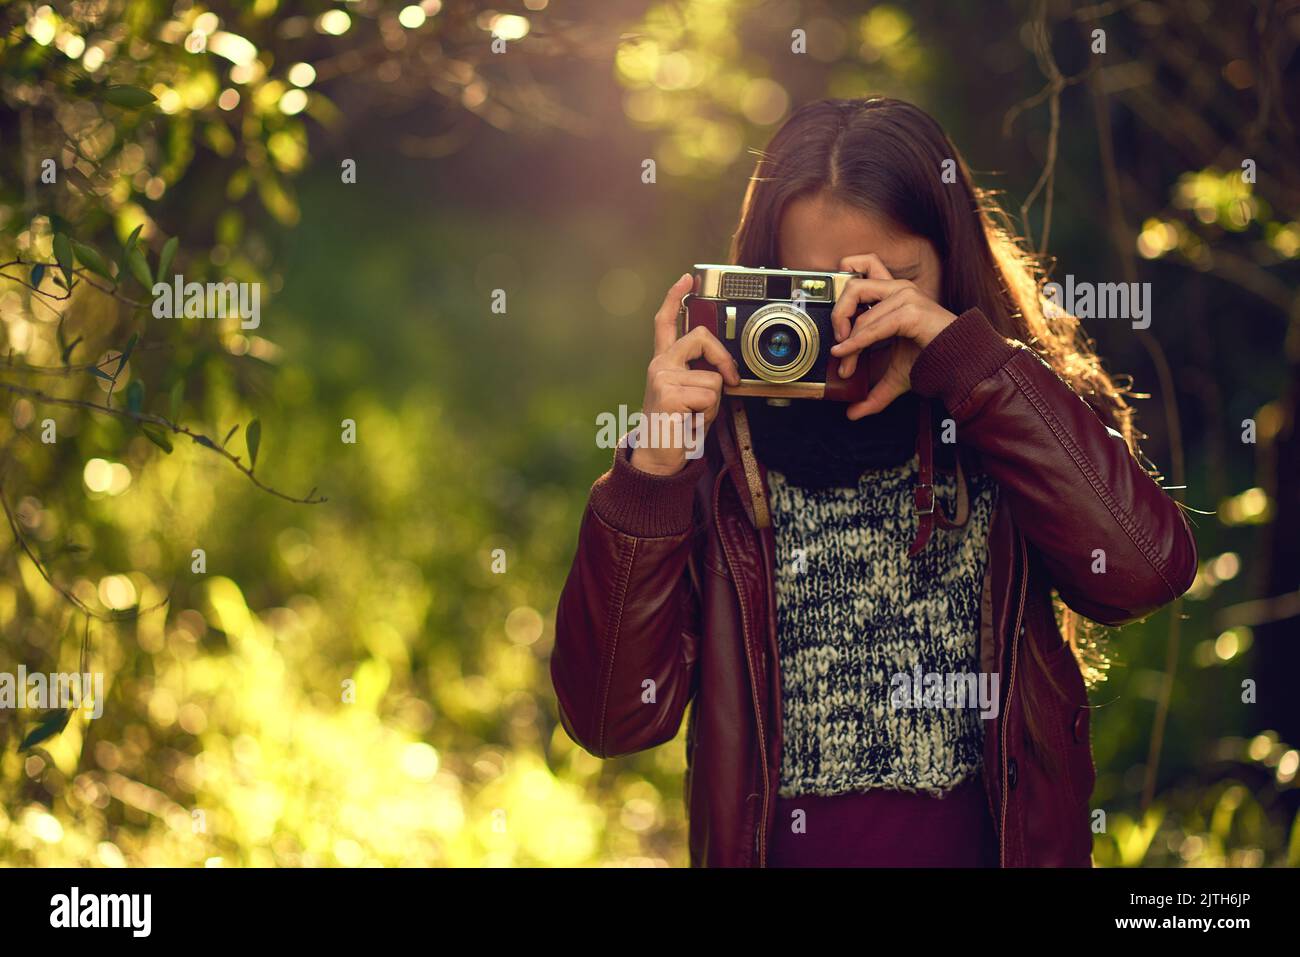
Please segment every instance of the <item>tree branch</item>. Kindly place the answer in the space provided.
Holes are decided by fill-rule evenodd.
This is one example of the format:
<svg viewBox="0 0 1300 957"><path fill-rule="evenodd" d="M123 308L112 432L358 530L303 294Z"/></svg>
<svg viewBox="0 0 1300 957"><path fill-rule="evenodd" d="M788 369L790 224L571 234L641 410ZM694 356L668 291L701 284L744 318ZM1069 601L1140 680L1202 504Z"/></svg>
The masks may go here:
<svg viewBox="0 0 1300 957"><path fill-rule="evenodd" d="M3 481L0 479L0 504L3 508L16 544L34 565L43 579L71 605L89 618L104 621L113 621L132 620L142 614L151 612L169 603L170 599L170 592L159 603L144 609L136 608L130 611L105 614L95 611L69 590L56 582L44 563L37 555L23 534L4 494Z"/></svg>
<svg viewBox="0 0 1300 957"><path fill-rule="evenodd" d="M7 382L0 381L0 388L45 404L51 404L65 407L86 409L96 413L109 415L139 425L150 424L189 438L197 444L206 447L226 459L258 488L281 499L298 504L320 504L328 501L325 497L317 495L315 487L304 497L292 496L264 483L254 475L253 469L244 464L241 458L228 451L207 435L175 422L164 416L115 408L83 400L54 396L40 390Z"/></svg>

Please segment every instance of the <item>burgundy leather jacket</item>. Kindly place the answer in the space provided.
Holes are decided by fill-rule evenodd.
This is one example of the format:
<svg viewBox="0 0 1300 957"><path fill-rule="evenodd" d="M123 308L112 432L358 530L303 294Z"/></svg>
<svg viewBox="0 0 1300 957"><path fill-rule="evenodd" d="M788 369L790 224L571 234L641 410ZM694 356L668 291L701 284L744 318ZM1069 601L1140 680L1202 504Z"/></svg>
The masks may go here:
<svg viewBox="0 0 1300 957"><path fill-rule="evenodd" d="M1072 646L1062 639L1053 611L1052 590L1077 612L1107 626L1141 618L1181 595L1191 584L1197 566L1195 541L1181 510L1133 458L1124 441L1033 352L1000 336L977 309L962 314L921 352L911 373L914 392L941 400L956 423L957 442L999 483L999 497L990 528L979 641L980 671L1000 674L998 718L985 720L984 781L999 840L1001 866L1087 866L1092 862L1088 802L1094 783L1088 700ZM773 828L781 748L781 690L775 621L774 544L771 529L758 527L730 416L721 413L700 456L673 477L654 476L632 468L626 448L616 451L614 467L594 484L580 530L576 556L558 604L551 672L563 725L575 742L597 757L613 757L654 747L676 737L689 703L686 786L692 866L766 866L767 839ZM1034 716L1048 747L1033 747L1026 731L1026 702L1035 702ZM1039 643L1047 669L1032 665L1027 642Z"/></svg>

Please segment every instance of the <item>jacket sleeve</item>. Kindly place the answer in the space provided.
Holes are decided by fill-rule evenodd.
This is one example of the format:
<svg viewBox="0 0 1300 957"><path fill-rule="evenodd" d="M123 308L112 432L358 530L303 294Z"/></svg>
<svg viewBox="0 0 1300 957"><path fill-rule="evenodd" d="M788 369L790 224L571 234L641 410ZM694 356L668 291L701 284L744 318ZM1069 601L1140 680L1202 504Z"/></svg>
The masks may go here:
<svg viewBox="0 0 1300 957"><path fill-rule="evenodd" d="M923 349L912 369L912 388L923 396L940 397L956 423L957 442L974 448L1010 506L1017 525L1041 556L1059 594L1069 607L1100 624L1117 625L1141 618L1183 594L1190 587L1197 568L1196 544L1183 512L1138 463L1120 434L1104 424L1095 411L1031 350L1000 336L978 308L966 311Z"/></svg>
<svg viewBox="0 0 1300 957"><path fill-rule="evenodd" d="M550 668L563 726L573 740L597 757L610 757L647 749L670 740L676 735L692 693L698 609L687 568L693 541L694 487L709 471L704 458L692 460L676 475L664 477L641 472L630 465L627 448L616 450L614 467L595 482L582 521L576 554L557 606L555 643Z"/></svg>

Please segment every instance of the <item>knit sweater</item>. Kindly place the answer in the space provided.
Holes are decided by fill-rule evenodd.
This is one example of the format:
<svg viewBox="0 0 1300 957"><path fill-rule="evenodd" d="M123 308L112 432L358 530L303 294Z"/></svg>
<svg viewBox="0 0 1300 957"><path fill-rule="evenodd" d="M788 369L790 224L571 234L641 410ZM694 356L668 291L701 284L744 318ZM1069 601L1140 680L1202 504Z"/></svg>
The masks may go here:
<svg viewBox="0 0 1300 957"><path fill-rule="evenodd" d="M768 470L768 486L778 558L776 584L783 713L783 742L780 795L834 795L875 788L942 793L980 772L983 734L978 708L901 706L891 694L905 675L975 675L978 670L978 635L989 526L997 487L986 475L969 475L970 517L966 525L949 531L936 527L928 545L915 559L907 555L918 522L911 503L918 462L915 457L898 468L867 470L855 488L805 489L789 484L781 473ZM950 472L937 474L935 494L949 516L955 512L956 480Z"/></svg>

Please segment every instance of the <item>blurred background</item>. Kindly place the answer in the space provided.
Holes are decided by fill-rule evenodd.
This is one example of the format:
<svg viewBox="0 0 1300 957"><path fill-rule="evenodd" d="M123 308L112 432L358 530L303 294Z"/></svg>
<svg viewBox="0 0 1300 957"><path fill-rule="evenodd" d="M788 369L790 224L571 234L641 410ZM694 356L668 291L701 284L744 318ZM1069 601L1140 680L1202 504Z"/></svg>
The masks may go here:
<svg viewBox="0 0 1300 957"><path fill-rule="evenodd" d="M0 672L102 671L103 717L0 708L0 863L20 865L685 865L684 742L604 763L576 748L559 727L547 670L555 609L589 486L611 459L596 443L597 415L640 405L654 310L668 284L692 263L723 259L755 155L792 107L821 96L898 95L932 112L1056 272L1090 282L1150 281L1153 319L1145 334L1116 319L1085 323L1112 372L1132 375L1146 453L1194 513L1203 566L1187 598L1145 622L1108 634L1109 668L1093 676L1098 864L1256 867L1300 864L1300 487L1296 405L1300 380L1300 171L1296 164L1300 6L1293 2L862 2L858 0L501 0L497 3L84 0L0 6L0 392L0 487L7 513L0 581ZM172 274L262 283L261 323L152 317L146 282Z"/></svg>

